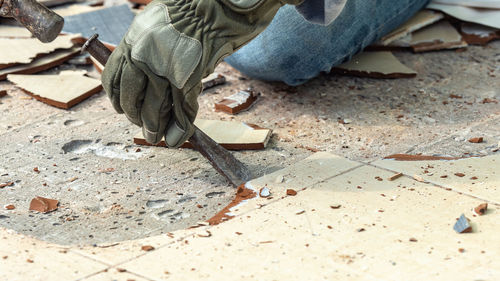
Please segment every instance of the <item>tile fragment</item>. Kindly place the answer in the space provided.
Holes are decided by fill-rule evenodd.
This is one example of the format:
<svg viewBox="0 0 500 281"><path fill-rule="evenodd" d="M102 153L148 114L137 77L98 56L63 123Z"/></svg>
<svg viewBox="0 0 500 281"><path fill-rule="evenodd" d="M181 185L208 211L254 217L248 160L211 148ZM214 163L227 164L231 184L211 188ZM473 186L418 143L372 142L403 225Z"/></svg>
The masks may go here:
<svg viewBox="0 0 500 281"><path fill-rule="evenodd" d="M143 245L141 248L141 250L146 251L151 251L155 249L153 246L149 245Z"/></svg>
<svg viewBox="0 0 500 281"><path fill-rule="evenodd" d="M29 210L32 211L36 211L42 213L46 213L51 212L57 209L58 207L59 201L54 199L45 198L43 197L37 196L31 200Z"/></svg>
<svg viewBox="0 0 500 281"><path fill-rule="evenodd" d="M491 41L498 39L500 39L500 29L490 27L482 25L471 23L462 23L460 30L462 35L464 39L468 44L481 45L485 45Z"/></svg>
<svg viewBox="0 0 500 281"><path fill-rule="evenodd" d="M487 203L483 203L479 205L474 208L475 213L481 216L482 214L483 216L486 212L488 207L488 204Z"/></svg>
<svg viewBox="0 0 500 281"><path fill-rule="evenodd" d="M204 90L215 87L216 86L221 85L226 83L226 77L223 75L219 73L216 72L211 74L202 80L202 82L203 90Z"/></svg>
<svg viewBox="0 0 500 281"><path fill-rule="evenodd" d="M470 139L469 138L468 142L473 143L482 143L483 141L483 137L475 137Z"/></svg>
<svg viewBox="0 0 500 281"><path fill-rule="evenodd" d="M467 219L463 213L456 222L453 228L457 233L468 233L472 232L472 228L470 224L468 218Z"/></svg>
<svg viewBox="0 0 500 281"><path fill-rule="evenodd" d="M287 188L286 193L288 196L293 196L297 195L297 191L296 191L293 189L288 189Z"/></svg>
<svg viewBox="0 0 500 281"><path fill-rule="evenodd" d="M386 179L389 181L393 181L401 177L402 175L403 177L403 173L397 173L393 175Z"/></svg>
<svg viewBox="0 0 500 281"><path fill-rule="evenodd" d="M215 111L220 112L225 112L234 115L240 112L248 109L257 101L259 94L250 89L242 90L237 93L227 97L216 103L215 104Z"/></svg>

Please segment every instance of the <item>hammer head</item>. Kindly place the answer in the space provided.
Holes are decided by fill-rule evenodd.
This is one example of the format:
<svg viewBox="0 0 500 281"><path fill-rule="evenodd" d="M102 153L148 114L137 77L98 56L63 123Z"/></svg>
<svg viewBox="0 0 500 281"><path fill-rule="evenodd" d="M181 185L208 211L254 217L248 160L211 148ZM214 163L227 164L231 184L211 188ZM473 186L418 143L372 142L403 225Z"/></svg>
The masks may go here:
<svg viewBox="0 0 500 281"><path fill-rule="evenodd" d="M46 7L34 0L0 0L0 16L8 17L12 17L27 28L36 38L45 43L53 41L58 36L64 25L64 19Z"/></svg>

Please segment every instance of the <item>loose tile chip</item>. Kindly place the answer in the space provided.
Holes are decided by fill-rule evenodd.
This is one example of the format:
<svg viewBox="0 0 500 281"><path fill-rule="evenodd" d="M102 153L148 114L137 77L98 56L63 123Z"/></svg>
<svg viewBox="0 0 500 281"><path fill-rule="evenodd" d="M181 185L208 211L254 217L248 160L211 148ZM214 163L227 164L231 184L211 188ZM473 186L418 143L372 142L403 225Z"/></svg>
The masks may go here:
<svg viewBox="0 0 500 281"><path fill-rule="evenodd" d="M153 246L149 245L145 245L141 247L141 250L146 251L151 251L155 249Z"/></svg>
<svg viewBox="0 0 500 281"><path fill-rule="evenodd" d="M30 203L30 205L29 210L44 213L52 212L58 208L59 201L54 199L44 198L45 197L36 196Z"/></svg>
<svg viewBox="0 0 500 281"><path fill-rule="evenodd" d="M228 113L233 115L250 108L254 104L257 99L259 95L250 89L247 90L244 90L223 99L215 104L215 111L221 112L220 111Z"/></svg>
<svg viewBox="0 0 500 281"><path fill-rule="evenodd" d="M472 232L472 228L469 222L468 217L467 219L463 213L458 220L456 222L453 228L457 233L468 233Z"/></svg>
<svg viewBox="0 0 500 281"><path fill-rule="evenodd" d="M453 174L458 177L463 177L466 175L463 173L459 173L461 172Z"/></svg>
<svg viewBox="0 0 500 281"><path fill-rule="evenodd" d="M482 143L483 141L483 137L475 137L468 140L470 143Z"/></svg>
<svg viewBox="0 0 500 281"><path fill-rule="evenodd" d="M287 189L286 192L286 194L290 196L294 196L297 195L297 191L296 191L292 189Z"/></svg>
<svg viewBox="0 0 500 281"><path fill-rule="evenodd" d="M476 213L481 216L482 215L484 215L486 213L488 205L487 203L483 203L474 208L475 213Z"/></svg>
<svg viewBox="0 0 500 281"><path fill-rule="evenodd" d="M7 210L14 210L15 208L15 206L11 204L10 204L3 207Z"/></svg>
<svg viewBox="0 0 500 281"><path fill-rule="evenodd" d="M0 90L0 97L3 97L7 95L7 91L5 90Z"/></svg>
<svg viewBox="0 0 500 281"><path fill-rule="evenodd" d="M0 188L8 187L14 185L14 182L8 182L0 184Z"/></svg>
<svg viewBox="0 0 500 281"><path fill-rule="evenodd" d="M203 90L205 90L216 86L221 85L226 83L226 77L223 75L219 73L213 73L202 80Z"/></svg>
<svg viewBox="0 0 500 281"><path fill-rule="evenodd" d="M403 173L399 173L395 174L389 177L387 180L392 181L393 181L401 177L402 175L403 177Z"/></svg>
<svg viewBox="0 0 500 281"><path fill-rule="evenodd" d="M340 204L338 205L332 205L329 207L333 209L337 209L341 208L341 205Z"/></svg>
<svg viewBox="0 0 500 281"><path fill-rule="evenodd" d="M418 181L421 182L425 182L425 179L418 175L413 175L413 178Z"/></svg>
<svg viewBox="0 0 500 281"><path fill-rule="evenodd" d="M270 192L269 188L265 187L264 187L260 189L259 193L260 197L264 197L265 198L270 196Z"/></svg>

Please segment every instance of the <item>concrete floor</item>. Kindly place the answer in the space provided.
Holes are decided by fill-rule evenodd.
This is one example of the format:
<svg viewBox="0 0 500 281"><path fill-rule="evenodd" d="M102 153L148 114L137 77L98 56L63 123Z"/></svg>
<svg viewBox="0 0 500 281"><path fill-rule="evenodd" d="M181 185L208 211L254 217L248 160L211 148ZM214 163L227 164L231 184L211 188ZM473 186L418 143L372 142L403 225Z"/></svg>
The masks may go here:
<svg viewBox="0 0 500 281"><path fill-rule="evenodd" d="M15 211L0 210L0 226L58 244L91 244L142 238L188 227L208 218L232 200L234 191L196 151L141 147L140 152L131 140L139 130L122 115L115 114L104 93L99 94L68 111L57 109L32 99L6 82L0 82L0 89L9 89L7 97L0 98L0 156L0 183L14 181L15 185L1 189L0 205L15 204ZM500 40L485 47L470 47L464 52L446 51L421 54L395 53L402 62L419 73L415 79L382 80L347 77L325 74L300 87L292 88L279 83L268 83L248 79L224 64L217 69L229 79L228 85L209 90L200 97L200 118L245 121L273 129L274 133L267 150L236 152L236 156L248 165L259 176L284 168L307 157L315 150L328 151L355 161L372 161L394 153L418 153L454 156L484 155L493 154L500 141L500 104L480 102L487 98L500 100ZM250 85L263 94L252 110L234 116L213 112L213 102ZM28 212L29 201L37 195L61 200L59 210L48 214ZM484 136L485 143L473 144L466 142L470 137ZM349 124L339 124L338 119L350 119ZM463 98L450 98L451 93ZM40 173L32 171L37 166Z"/></svg>

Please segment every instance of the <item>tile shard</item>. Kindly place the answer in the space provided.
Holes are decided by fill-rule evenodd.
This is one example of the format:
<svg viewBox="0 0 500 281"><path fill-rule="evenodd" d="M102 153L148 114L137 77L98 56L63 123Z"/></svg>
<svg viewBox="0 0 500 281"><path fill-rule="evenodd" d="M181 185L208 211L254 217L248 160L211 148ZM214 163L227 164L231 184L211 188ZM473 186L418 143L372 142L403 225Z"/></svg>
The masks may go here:
<svg viewBox="0 0 500 281"><path fill-rule="evenodd" d="M36 196L30 203L29 211L36 211L42 213L46 213L51 212L57 209L58 207L59 201L54 199L44 198L45 197Z"/></svg>
<svg viewBox="0 0 500 281"><path fill-rule="evenodd" d="M377 45L387 46L391 43L395 41L403 38L407 36L413 32L422 28L438 21L444 18L444 16L442 13L429 10L423 10L419 12L405 23L390 33L381 38L381 39Z"/></svg>
<svg viewBox="0 0 500 281"><path fill-rule="evenodd" d="M472 23L462 23L461 28L460 26L460 31L464 39L468 44L481 45L485 45L491 41L498 39L500 39L500 29L481 25Z"/></svg>
<svg viewBox="0 0 500 281"><path fill-rule="evenodd" d="M56 51L46 56L41 57L36 59L31 63L27 64L18 65L3 69L0 69L0 81L6 79L8 74L32 74L36 73L52 68L61 64L68 60L80 52L80 48L75 47L67 50L62 50Z"/></svg>
<svg viewBox="0 0 500 281"><path fill-rule="evenodd" d="M43 43L35 38L24 38L12 39L0 38L0 48L2 51L0 54L0 69L6 68L20 64L29 64L38 57L42 56L42 55L51 53L59 49L71 49L74 45L73 41L77 36L58 36L53 42L47 43Z"/></svg>
<svg viewBox="0 0 500 281"><path fill-rule="evenodd" d="M483 141L483 137L475 137L470 139L469 138L468 142L473 143L482 143Z"/></svg>
<svg viewBox="0 0 500 281"><path fill-rule="evenodd" d="M448 49L452 49L466 47L467 43L463 39L461 35L448 21L442 21L437 23L430 26L424 28L413 33L411 38L410 45L414 52L420 52L437 50Z"/></svg>
<svg viewBox="0 0 500 281"><path fill-rule="evenodd" d="M248 124L239 122L197 119L194 124L223 147L230 150L257 150L266 148L268 142L272 134L272 130L260 127L252 124ZM134 138L134 143L138 145L147 145L151 146L152 144L147 143L140 131ZM180 147L184 148L192 148L192 145L188 142L187 142ZM154 146L166 146L163 138L162 141Z"/></svg>
<svg viewBox="0 0 500 281"><path fill-rule="evenodd" d="M472 228L470 224L468 218L467 219L463 213L456 222L453 228L457 233L468 233L472 232Z"/></svg>
<svg viewBox="0 0 500 281"><path fill-rule="evenodd" d="M221 85L226 83L226 77L223 75L219 73L216 72L211 74L202 80L202 82L203 90L204 90L215 87L216 86Z"/></svg>
<svg viewBox="0 0 500 281"><path fill-rule="evenodd" d="M488 204L487 203L483 203L479 205L474 208L475 213L481 216L485 214L487 210L488 206Z"/></svg>
<svg viewBox="0 0 500 281"><path fill-rule="evenodd" d="M364 52L356 55L348 62L335 67L332 70L333 73L363 77L380 78L408 78L415 77L417 73L404 65L390 52Z"/></svg>
<svg viewBox="0 0 500 281"><path fill-rule="evenodd" d="M227 97L216 103L215 104L215 111L220 112L225 112L233 115L237 114L242 111L247 110L255 103L258 98L259 94L250 89L242 90L237 93Z"/></svg>
<svg viewBox="0 0 500 281"><path fill-rule="evenodd" d="M17 86L36 99L48 104L59 108L68 109L102 90L101 82L99 80L85 76L85 72L77 71L64 71L57 75L8 75L8 80L16 84Z"/></svg>
<svg viewBox="0 0 500 281"><path fill-rule="evenodd" d="M429 9L437 10L463 21L476 23L495 28L500 28L500 9L481 9L468 7L457 5L452 5L440 4L433 2L426 7ZM466 1L470 4L476 1Z"/></svg>

